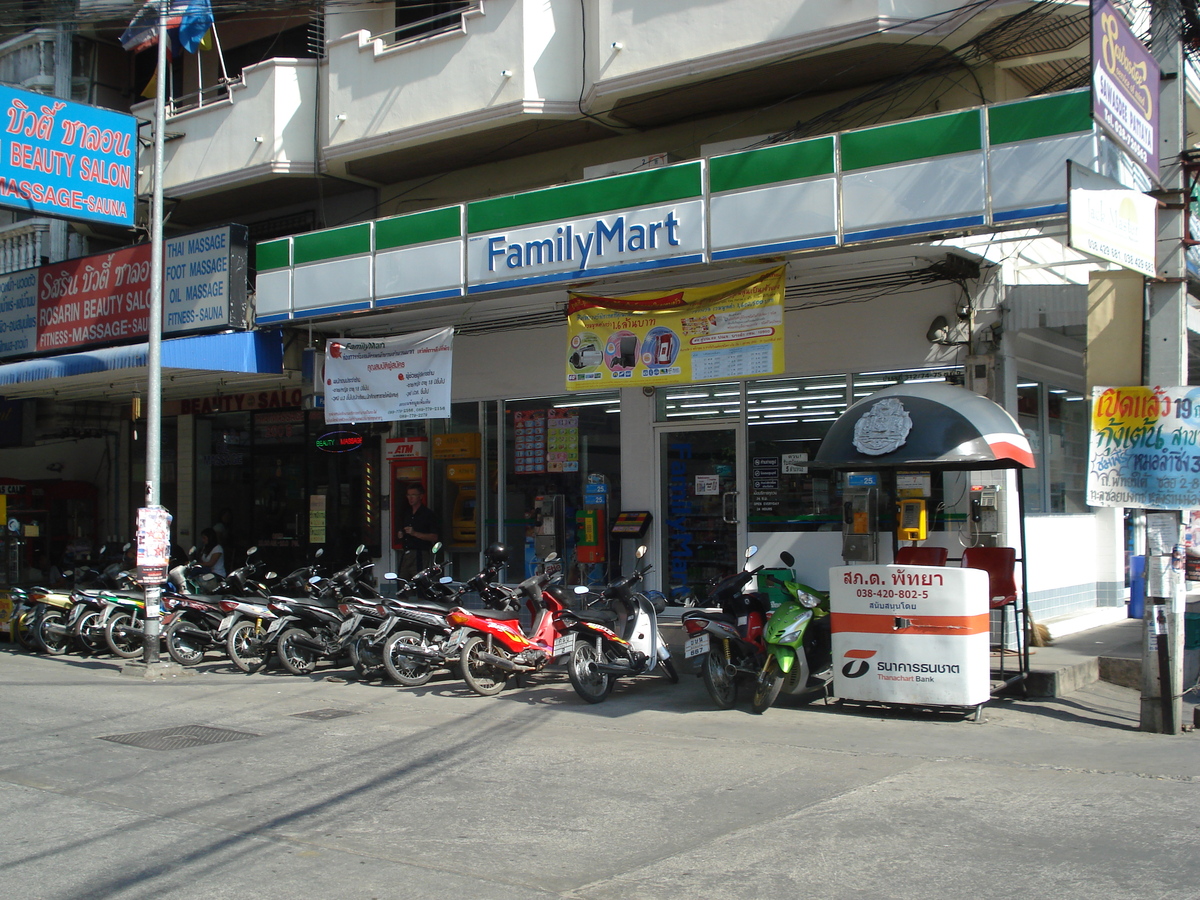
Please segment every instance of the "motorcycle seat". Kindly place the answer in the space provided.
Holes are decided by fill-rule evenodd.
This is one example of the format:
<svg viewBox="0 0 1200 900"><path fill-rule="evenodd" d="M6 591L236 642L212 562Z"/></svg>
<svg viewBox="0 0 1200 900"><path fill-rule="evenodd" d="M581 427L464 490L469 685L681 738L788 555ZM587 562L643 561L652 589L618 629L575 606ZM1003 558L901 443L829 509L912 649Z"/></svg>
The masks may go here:
<svg viewBox="0 0 1200 900"><path fill-rule="evenodd" d="M475 609L473 610L466 610L472 615L478 618L498 620L515 620L519 618L519 610L508 611L491 609Z"/></svg>
<svg viewBox="0 0 1200 900"><path fill-rule="evenodd" d="M446 603L430 600L410 600L398 601L398 607L401 609L413 609L417 611L438 614L445 614L455 607L455 604Z"/></svg>
<svg viewBox="0 0 1200 900"><path fill-rule="evenodd" d="M610 609L595 609L593 610L572 611L572 615L582 621L608 625L616 621L618 617L618 613Z"/></svg>
<svg viewBox="0 0 1200 900"><path fill-rule="evenodd" d="M704 610L690 611L684 614L682 618L685 619L697 615L712 621L723 622L733 627L737 627L737 616L732 614L713 609L706 609Z"/></svg>

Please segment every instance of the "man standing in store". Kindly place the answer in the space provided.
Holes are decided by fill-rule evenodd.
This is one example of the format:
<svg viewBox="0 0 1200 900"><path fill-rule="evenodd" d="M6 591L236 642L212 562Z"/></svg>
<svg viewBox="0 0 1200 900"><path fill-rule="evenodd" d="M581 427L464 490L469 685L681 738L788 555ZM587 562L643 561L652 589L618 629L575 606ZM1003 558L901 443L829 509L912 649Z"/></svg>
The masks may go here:
<svg viewBox="0 0 1200 900"><path fill-rule="evenodd" d="M400 578L408 579L432 564L432 546L438 539L438 524L435 515L425 504L425 494L421 485L414 483L406 488L406 505L401 514L397 538L404 549L398 571Z"/></svg>

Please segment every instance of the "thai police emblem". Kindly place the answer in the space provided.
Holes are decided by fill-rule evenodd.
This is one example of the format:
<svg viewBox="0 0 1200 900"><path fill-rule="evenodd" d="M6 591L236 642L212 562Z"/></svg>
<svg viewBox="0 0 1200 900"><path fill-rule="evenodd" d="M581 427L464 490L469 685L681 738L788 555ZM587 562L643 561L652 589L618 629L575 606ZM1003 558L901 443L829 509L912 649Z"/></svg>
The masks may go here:
<svg viewBox="0 0 1200 900"><path fill-rule="evenodd" d="M895 398L886 398L875 403L868 412L857 421L854 428L853 444L862 453L869 455L882 455L893 451L904 444L912 427L912 420L901 401Z"/></svg>

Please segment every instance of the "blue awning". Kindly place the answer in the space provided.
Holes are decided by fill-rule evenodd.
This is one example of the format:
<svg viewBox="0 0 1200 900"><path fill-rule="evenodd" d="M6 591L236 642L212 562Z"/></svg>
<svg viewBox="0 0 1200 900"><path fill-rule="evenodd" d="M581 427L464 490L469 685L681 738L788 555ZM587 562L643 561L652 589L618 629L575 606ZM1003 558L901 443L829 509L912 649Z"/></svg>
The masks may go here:
<svg viewBox="0 0 1200 900"><path fill-rule="evenodd" d="M280 374L283 370L283 349L282 332L275 330L267 330L186 337L164 340L161 345L161 365L163 369L243 373L248 374ZM0 365L0 386L25 384L66 377L146 367L148 363L148 343L102 348L57 356Z"/></svg>

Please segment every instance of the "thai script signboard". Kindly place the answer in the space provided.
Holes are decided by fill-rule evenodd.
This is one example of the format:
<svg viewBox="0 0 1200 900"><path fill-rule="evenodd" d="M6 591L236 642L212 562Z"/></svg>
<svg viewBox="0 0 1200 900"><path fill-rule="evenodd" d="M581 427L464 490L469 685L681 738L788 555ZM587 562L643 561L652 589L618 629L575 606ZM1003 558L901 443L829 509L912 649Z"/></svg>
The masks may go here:
<svg viewBox="0 0 1200 900"><path fill-rule="evenodd" d="M0 205L36 214L99 222L133 227L137 181L137 121L133 116L0 85L0 194Z"/></svg>
<svg viewBox="0 0 1200 900"><path fill-rule="evenodd" d="M1088 505L1106 507L1134 507L1169 510L1192 509L1200 495L1200 387L1134 387L1094 387L1088 461L1087 498Z"/></svg>
<svg viewBox="0 0 1200 900"><path fill-rule="evenodd" d="M1129 26L1108 0L1102 0L1093 6L1092 46L1093 74L1093 117L1154 179L1158 180L1159 160L1158 151L1159 129L1158 107L1160 68L1146 48L1133 34Z"/></svg>
<svg viewBox="0 0 1200 900"><path fill-rule="evenodd" d="M570 293L566 358L566 386L570 391L629 386L651 386L756 377L783 372L783 292L785 268L781 267L740 281L707 288L689 288L669 294L638 294L615 299Z"/></svg>
<svg viewBox="0 0 1200 900"><path fill-rule="evenodd" d="M148 243L0 276L0 358L68 351L89 346L125 343L148 336L151 295L151 249ZM226 226L165 241L163 334L176 336L245 324L247 233L245 226Z"/></svg>
<svg viewBox="0 0 1200 900"><path fill-rule="evenodd" d="M834 567L830 569L831 622L835 695L845 699L871 702L973 706L986 702L990 695L988 574L981 569L886 565Z"/></svg>

